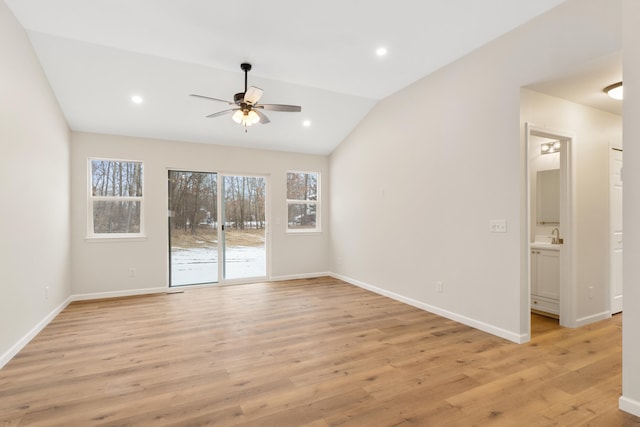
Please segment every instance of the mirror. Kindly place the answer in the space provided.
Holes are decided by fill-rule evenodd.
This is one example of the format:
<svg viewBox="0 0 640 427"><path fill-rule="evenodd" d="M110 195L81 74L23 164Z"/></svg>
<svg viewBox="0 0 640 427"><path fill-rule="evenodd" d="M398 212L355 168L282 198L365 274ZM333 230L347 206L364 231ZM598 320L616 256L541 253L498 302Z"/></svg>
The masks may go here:
<svg viewBox="0 0 640 427"><path fill-rule="evenodd" d="M560 200L560 172L558 168L551 170L537 171L537 222L539 225L552 224L556 225L560 223L560 212L559 208Z"/></svg>

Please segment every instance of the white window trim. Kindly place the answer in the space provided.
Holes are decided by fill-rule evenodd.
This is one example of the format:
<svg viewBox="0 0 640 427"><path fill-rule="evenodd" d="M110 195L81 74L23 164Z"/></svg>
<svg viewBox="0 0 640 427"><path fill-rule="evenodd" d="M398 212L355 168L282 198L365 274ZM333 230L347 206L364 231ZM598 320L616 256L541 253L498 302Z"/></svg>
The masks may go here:
<svg viewBox="0 0 640 427"><path fill-rule="evenodd" d="M122 159L118 159L102 157L89 157L87 160L87 223L87 229L86 240L111 240L115 239L122 240L132 240L130 241L145 239L145 224L144 217L145 213L144 204L144 195L146 194L145 185L145 170L143 160ZM142 196L138 197L126 196L122 197L118 196L93 196L92 187L92 161L95 160L103 161L141 163L142 167ZM95 233L93 221L93 201L113 201L115 200L126 201L140 201L140 233Z"/></svg>
<svg viewBox="0 0 640 427"><path fill-rule="evenodd" d="M288 178L286 178L285 187L286 209L286 233L293 234L316 234L322 232L321 221L321 173L317 171L287 170L285 174L285 178L289 173L304 174L313 174L317 175L317 200L306 200L288 199L287 197ZM309 205L314 204L316 207L316 228L303 228L297 229L293 228L289 228L289 204L307 204Z"/></svg>

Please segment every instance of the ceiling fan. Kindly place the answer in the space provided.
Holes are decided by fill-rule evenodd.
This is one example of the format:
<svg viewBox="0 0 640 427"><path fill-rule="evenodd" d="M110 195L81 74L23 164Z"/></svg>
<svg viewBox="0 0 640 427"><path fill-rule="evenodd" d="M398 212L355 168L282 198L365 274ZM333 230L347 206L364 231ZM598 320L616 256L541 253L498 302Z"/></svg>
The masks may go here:
<svg viewBox="0 0 640 427"><path fill-rule="evenodd" d="M250 63L242 63L241 68L245 74L245 83L244 92L239 92L234 95L233 102L217 98L194 94L189 96L227 103L236 107L221 111L205 116L208 118L212 118L230 114L235 122L246 127L257 123L266 124L270 122L269 118L261 110L281 111L286 112L300 112L302 106L277 104L259 104L258 102L263 94L263 90L255 86L247 87L247 75L252 67Z"/></svg>

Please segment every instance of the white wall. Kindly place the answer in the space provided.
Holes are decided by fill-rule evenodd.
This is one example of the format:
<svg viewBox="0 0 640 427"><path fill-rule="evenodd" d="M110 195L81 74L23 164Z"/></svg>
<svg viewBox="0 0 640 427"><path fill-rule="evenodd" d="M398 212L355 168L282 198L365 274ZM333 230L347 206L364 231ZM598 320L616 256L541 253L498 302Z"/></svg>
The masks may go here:
<svg viewBox="0 0 640 427"><path fill-rule="evenodd" d="M528 296L526 259L529 255L526 243L525 154L520 129L520 87L558 75L592 59L620 50L620 3L607 0L570 0L557 8L434 73L379 103L331 156L331 181L335 183L331 193L332 227L331 251L334 271L344 278L411 301L426 308L516 341L525 339L528 332L528 315L522 307ZM506 219L508 233L489 233L490 219ZM436 292L436 281L443 281L444 293Z"/></svg>
<svg viewBox="0 0 640 427"><path fill-rule="evenodd" d="M573 149L577 151L576 156L576 224L576 248L577 292L575 304L578 325L609 316L609 150L610 145L620 147L622 143L622 117L532 91L523 89L521 93L521 128L528 122L544 128L571 132L576 138ZM593 298L589 298L589 287L593 287Z"/></svg>
<svg viewBox="0 0 640 427"><path fill-rule="evenodd" d="M168 284L167 175L168 169L269 175L271 212L271 277L275 279L310 276L328 272L329 198L321 199L323 229L322 233L286 234L286 170L317 171L321 173L321 188L325 197L329 192L328 157L236 148L213 145L73 132L72 137L71 173L72 183L72 252L73 256L72 279L74 295L107 296L111 293L122 294L166 288ZM87 221L87 161L88 157L140 160L144 162L145 220L146 238L138 241L94 241L86 239ZM131 267L136 268L136 277L130 278L128 272Z"/></svg>
<svg viewBox="0 0 640 427"><path fill-rule="evenodd" d="M34 335L44 320L66 301L70 294L69 196L69 132L68 127L24 30L18 23L4 2L0 2L0 135L0 270L2 274L0 289L0 368ZM44 296L48 286L48 298Z"/></svg>
<svg viewBox="0 0 640 427"><path fill-rule="evenodd" d="M640 187L640 123L640 56L640 3L636 0L624 0L623 31L624 111L624 172L623 203L624 233L623 272L623 291L624 295L623 312L623 395L620 401L620 408L640 416L640 339L640 267Z"/></svg>

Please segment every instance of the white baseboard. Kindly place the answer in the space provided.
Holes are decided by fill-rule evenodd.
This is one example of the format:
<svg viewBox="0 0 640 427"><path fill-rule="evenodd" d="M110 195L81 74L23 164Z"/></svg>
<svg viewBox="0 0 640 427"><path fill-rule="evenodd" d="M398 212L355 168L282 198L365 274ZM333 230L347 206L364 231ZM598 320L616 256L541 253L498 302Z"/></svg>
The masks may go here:
<svg viewBox="0 0 640 427"><path fill-rule="evenodd" d="M518 334L486 323L434 306L371 285L342 275L331 273L332 277L339 279L359 287L407 304L423 310L469 326L516 343L521 344L529 341L529 334Z"/></svg>
<svg viewBox="0 0 640 427"><path fill-rule="evenodd" d="M625 397L624 395L619 398L619 409L634 415L640 417L640 401Z"/></svg>
<svg viewBox="0 0 640 427"><path fill-rule="evenodd" d="M605 311L603 312L594 314L594 315L587 316L580 318L576 319L575 327L579 327L602 320L611 318L611 311Z"/></svg>
<svg viewBox="0 0 640 427"><path fill-rule="evenodd" d="M72 297L69 297L38 323L32 329L13 345L10 349L0 356L0 369L5 365L21 350L41 331L61 312L67 307L72 300Z"/></svg>
<svg viewBox="0 0 640 427"><path fill-rule="evenodd" d="M162 293L168 292L170 288L166 287L156 287L154 288L149 288L115 291L94 293L78 294L71 296L71 301L84 301L88 300L101 299L122 297Z"/></svg>
<svg viewBox="0 0 640 427"><path fill-rule="evenodd" d="M315 273L309 273L292 275L276 276L272 276L269 281L281 281L301 279L315 278L327 276L331 276L333 277L332 273L326 272L319 272Z"/></svg>

